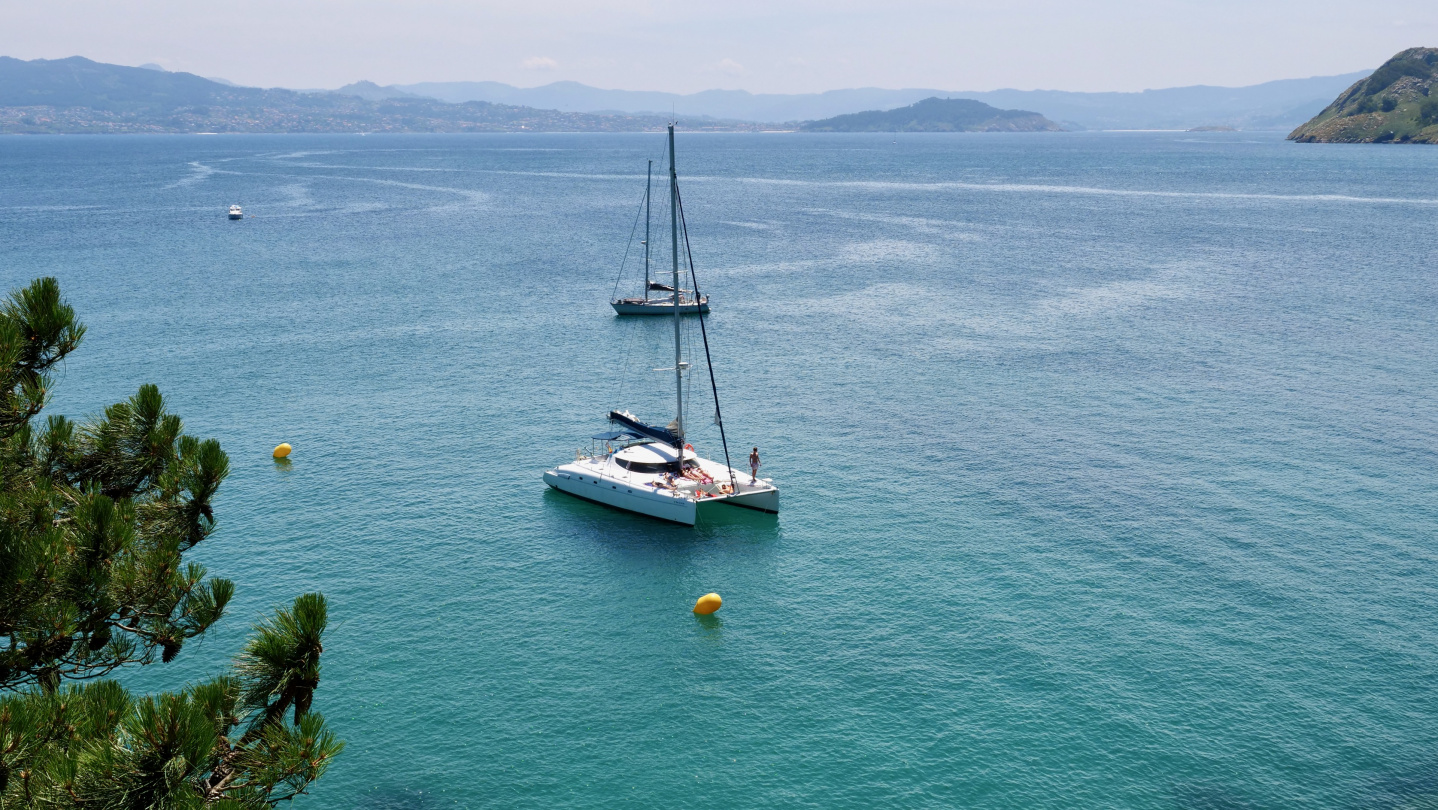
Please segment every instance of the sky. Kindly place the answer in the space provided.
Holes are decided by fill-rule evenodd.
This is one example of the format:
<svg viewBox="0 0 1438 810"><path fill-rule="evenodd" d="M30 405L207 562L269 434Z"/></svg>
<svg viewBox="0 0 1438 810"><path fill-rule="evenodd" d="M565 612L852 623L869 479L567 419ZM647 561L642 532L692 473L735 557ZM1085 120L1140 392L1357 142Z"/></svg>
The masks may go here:
<svg viewBox="0 0 1438 810"><path fill-rule="evenodd" d="M258 87L333 88L364 78L382 84L491 80L527 87L566 79L606 88L690 93L717 87L763 93L803 93L853 87L925 88L970 92L1003 88L1085 91L1127 91L1197 84L1241 86L1277 79L1339 74L1373 68L1407 46L1438 46L1438 0L1012 0L725 0L718 2L623 0L168 0L0 0L0 54L25 59L80 56L129 66L147 63Z"/></svg>

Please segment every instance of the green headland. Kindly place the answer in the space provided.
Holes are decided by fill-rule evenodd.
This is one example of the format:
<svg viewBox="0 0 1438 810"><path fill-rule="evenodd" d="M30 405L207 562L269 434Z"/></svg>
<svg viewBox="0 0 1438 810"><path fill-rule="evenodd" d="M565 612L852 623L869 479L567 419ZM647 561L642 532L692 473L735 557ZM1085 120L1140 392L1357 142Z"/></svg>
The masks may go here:
<svg viewBox="0 0 1438 810"><path fill-rule="evenodd" d="M1291 133L1288 139L1300 142L1342 143L1413 143L1438 144L1438 94L1432 94L1438 79L1438 48L1412 48L1399 53L1366 78L1354 84L1318 115Z"/></svg>

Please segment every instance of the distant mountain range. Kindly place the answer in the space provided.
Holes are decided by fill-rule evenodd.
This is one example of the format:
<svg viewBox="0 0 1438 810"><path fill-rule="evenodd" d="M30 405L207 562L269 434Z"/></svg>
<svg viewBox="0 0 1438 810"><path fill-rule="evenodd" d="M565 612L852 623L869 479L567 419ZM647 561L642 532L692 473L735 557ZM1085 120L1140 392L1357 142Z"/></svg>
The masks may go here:
<svg viewBox="0 0 1438 810"><path fill-rule="evenodd" d="M1345 143L1405 143L1438 144L1438 95L1432 91L1438 90L1438 48L1411 48L1399 53L1366 78L1354 84L1311 120L1294 130L1288 138L1302 142Z"/></svg>
<svg viewBox="0 0 1438 810"><path fill-rule="evenodd" d="M452 102L477 100L577 112L616 112L709 117L756 122L798 122L872 110L885 110L906 106L931 97L973 99L999 108L1033 110L1071 129L1188 129L1201 126L1288 130L1319 112L1336 95L1371 71L1336 76L1283 80L1236 88L1197 86L1128 93L999 90L983 92L962 92L915 88L896 90L869 88L838 90L812 94L752 94L744 91L712 90L686 95L657 92L598 89L574 82L558 82L533 88L520 88L496 82L449 82L396 85L383 89Z"/></svg>
<svg viewBox="0 0 1438 810"><path fill-rule="evenodd" d="M1030 110L1069 129L1183 129L1224 126L1246 129L1291 129L1321 111L1333 97L1367 74L1278 81L1242 88L1194 87L1127 93L1086 93L1003 90L975 93L956 93L925 89L888 90L868 88L792 96L715 90L687 95L598 89L567 81L526 89L488 81L382 86L363 80L331 92L252 88L161 69L103 64L82 58L24 61L0 56L0 132L328 132L640 131L657 129L676 114L689 129L740 131L779 128L798 129L803 123L863 112L891 111L928 99L972 99L1002 109Z"/></svg>
<svg viewBox="0 0 1438 810"><path fill-rule="evenodd" d="M1062 127L1037 113L1021 110L1001 110L982 102L966 99L942 99L934 97L894 110L853 113L816 121L805 122L800 129L811 132L1003 132L1062 131Z"/></svg>
<svg viewBox="0 0 1438 810"><path fill-rule="evenodd" d="M667 121L663 116L622 114L600 115L473 101L456 104L404 94L372 93L370 97L332 92L306 93L289 90L237 87L186 73L99 63L79 57L26 61L0 56L0 133L302 132L482 132L505 131L644 131L661 129ZM690 128L754 129L754 124L690 122Z"/></svg>

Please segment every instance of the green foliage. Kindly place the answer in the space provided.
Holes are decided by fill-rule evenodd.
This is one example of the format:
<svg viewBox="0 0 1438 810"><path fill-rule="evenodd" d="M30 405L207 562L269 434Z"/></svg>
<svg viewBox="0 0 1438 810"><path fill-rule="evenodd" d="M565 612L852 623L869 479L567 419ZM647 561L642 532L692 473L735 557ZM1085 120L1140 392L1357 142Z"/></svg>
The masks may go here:
<svg viewBox="0 0 1438 810"><path fill-rule="evenodd" d="M125 664L174 659L186 640L199 636L221 617L234 589L228 580L207 577L203 566L183 563L182 553L205 539L215 529L211 500L228 472L228 460L217 442L183 435L181 419L167 412L158 388L145 384L131 400L108 407L103 417L78 426L61 416L50 416L38 431L33 427L50 387L50 370L78 346L84 332L53 279L41 279L11 296L0 309L0 448L0 689L36 685L53 691L63 678L93 678Z"/></svg>
<svg viewBox="0 0 1438 810"><path fill-rule="evenodd" d="M296 723L308 711L314 690L319 680L319 658L322 651L321 636L327 622L327 604L320 594L309 594L297 598L291 611L278 611L274 619L260 624L237 662L236 669L247 682L245 699L253 703L272 698L271 710L280 714L293 705Z"/></svg>
<svg viewBox="0 0 1438 810"><path fill-rule="evenodd" d="M0 437L0 454L6 462L0 494L0 688L37 684L53 690L61 678L94 678L129 662L149 663L157 653L171 660L186 640L200 635L222 616L234 588L228 580L207 577L203 566L182 563L182 554L214 531L211 500L228 471L227 459L217 442L183 436L179 418L166 413L157 388L144 385L131 401L109 407L105 417L77 428L62 417L51 417L38 436L25 424Z"/></svg>
<svg viewBox="0 0 1438 810"><path fill-rule="evenodd" d="M1384 112L1392 112L1398 105L1397 99L1391 96L1386 96L1381 99L1379 106L1379 109Z"/></svg>
<svg viewBox="0 0 1438 810"><path fill-rule="evenodd" d="M75 321L73 309L61 300L58 282L51 277L34 282L27 288L14 294L0 308L0 437L8 436L27 424L42 408L51 383L49 370L77 346L83 337L84 327Z"/></svg>
<svg viewBox="0 0 1438 810"><path fill-rule="evenodd" d="M211 502L228 472L228 459L216 441L189 437L152 384L81 425L56 415L35 426L51 386L50 370L78 346L85 332L53 279L39 279L0 305L0 689L8 693L0 701L0 808L266 808L303 792L342 747L311 709L328 610L321 594L307 594L259 625L231 675L172 692L135 698L114 682L88 681L127 664L167 663L222 617L235 587L182 557L216 528Z"/></svg>
<svg viewBox="0 0 1438 810"><path fill-rule="evenodd" d="M1364 83L1364 92L1368 97L1381 93L1405 76L1427 79L1432 77L1434 73L1433 63L1424 58L1406 58L1404 53L1386 63L1373 73Z"/></svg>
<svg viewBox="0 0 1438 810"><path fill-rule="evenodd" d="M1419 109L1419 119L1420 125L1427 126L1429 125L1438 124L1438 99L1429 99L1422 104Z"/></svg>
<svg viewBox="0 0 1438 810"><path fill-rule="evenodd" d="M323 716L305 710L289 723L275 705L286 697L266 693L245 675L220 677L176 692L136 698L112 681L64 686L53 692L29 690L0 699L0 807L28 807L67 810L150 808L268 808L299 795L324 772L343 746L325 727ZM324 602L318 594L307 594L296 601L311 604ZM309 640L288 636L283 641L303 647Z"/></svg>

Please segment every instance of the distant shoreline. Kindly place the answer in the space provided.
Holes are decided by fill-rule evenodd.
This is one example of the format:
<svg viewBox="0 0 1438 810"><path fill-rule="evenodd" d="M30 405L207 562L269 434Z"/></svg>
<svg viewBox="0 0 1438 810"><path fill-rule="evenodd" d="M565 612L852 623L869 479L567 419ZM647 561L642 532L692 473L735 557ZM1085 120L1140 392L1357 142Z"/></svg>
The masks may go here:
<svg viewBox="0 0 1438 810"><path fill-rule="evenodd" d="M1045 129L1051 126L1070 131L1183 131L1201 126L1225 126L1244 131L1291 131L1362 74L1271 82L1246 88L1184 87L1129 93L1001 90L965 93L938 90L861 88L797 95L751 94L740 91L708 91L684 96L598 89L570 82L525 89L489 82L436 83L383 87L362 81L333 91L300 91L237 86L186 73L102 63L80 57L26 61L0 56L0 134L281 134L521 132L616 132L661 131L675 113L654 112L677 100L691 131L748 132L811 129ZM985 118L958 112L958 105L985 105L995 112ZM942 115L918 108L941 104L954 107ZM899 110L909 110L903 122L893 118Z"/></svg>
<svg viewBox="0 0 1438 810"><path fill-rule="evenodd" d="M410 131L270 131L186 132L170 131L148 132L74 132L24 132L0 131L0 137L62 137L211 136L412 136L569 135L632 135L661 134L666 130L657 128L638 130L497 130L450 132ZM928 136L980 136L1013 135L1026 137L1048 135L1072 136L1117 134L1217 134L1282 135L1285 131L1277 129L1225 130L1159 129L1102 129L1047 131L1017 131L985 132L981 131L859 132L806 131L794 128L772 129L713 129L691 130L683 129L682 122L676 133L686 136L703 135L776 135L787 134L826 137L865 136L881 138Z"/></svg>

